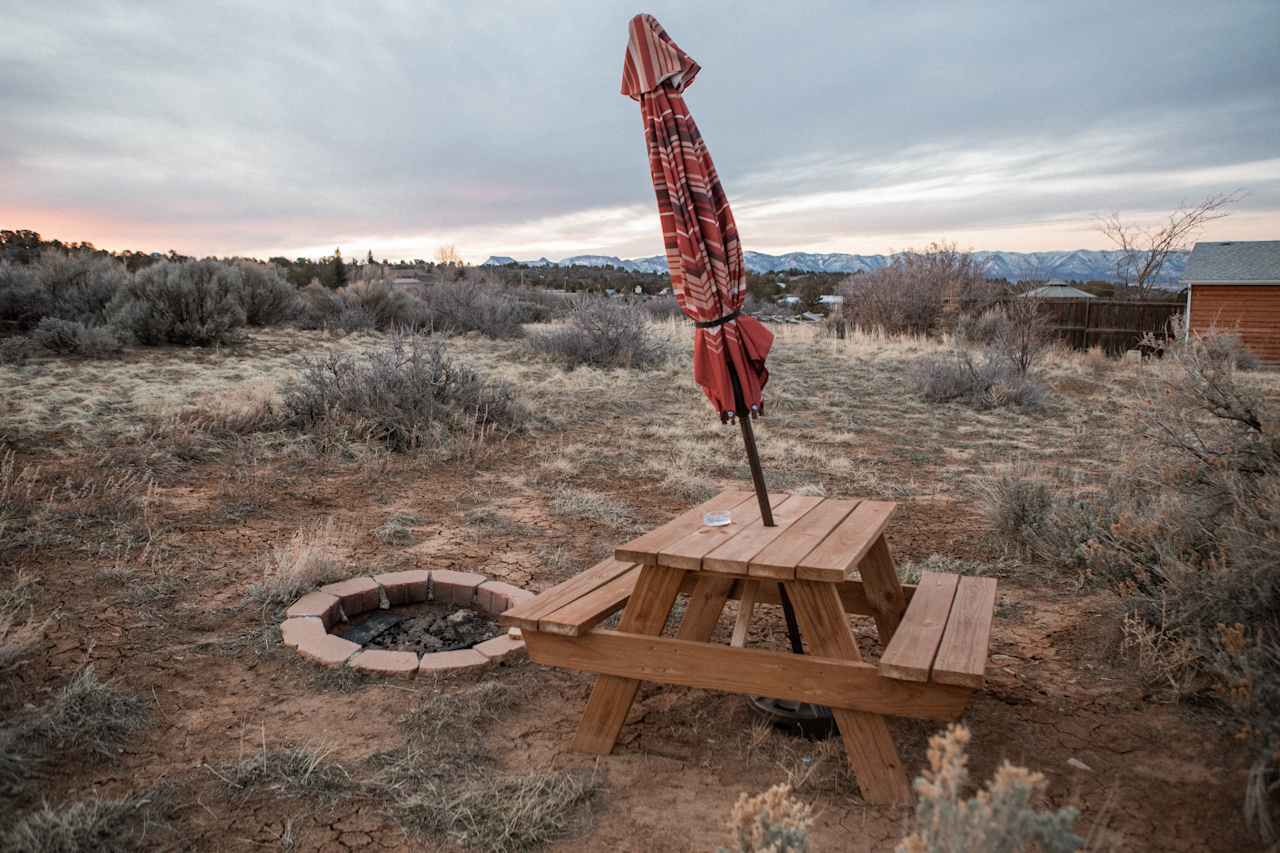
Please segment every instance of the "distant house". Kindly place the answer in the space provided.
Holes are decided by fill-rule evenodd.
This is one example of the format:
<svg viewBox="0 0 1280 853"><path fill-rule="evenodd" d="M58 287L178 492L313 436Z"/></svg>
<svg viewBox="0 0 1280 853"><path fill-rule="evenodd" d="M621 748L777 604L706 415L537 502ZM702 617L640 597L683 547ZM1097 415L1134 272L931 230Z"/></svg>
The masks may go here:
<svg viewBox="0 0 1280 853"><path fill-rule="evenodd" d="M1188 259L1183 279L1187 287L1187 333L1204 334L1212 328L1238 333L1244 344L1261 362L1280 365L1280 240L1265 241L1200 242L1195 245Z"/></svg>
<svg viewBox="0 0 1280 853"><path fill-rule="evenodd" d="M1097 297L1092 294L1069 285L1063 282L1051 281L1045 285L1026 292L1020 295L1025 298L1058 299L1092 299Z"/></svg>

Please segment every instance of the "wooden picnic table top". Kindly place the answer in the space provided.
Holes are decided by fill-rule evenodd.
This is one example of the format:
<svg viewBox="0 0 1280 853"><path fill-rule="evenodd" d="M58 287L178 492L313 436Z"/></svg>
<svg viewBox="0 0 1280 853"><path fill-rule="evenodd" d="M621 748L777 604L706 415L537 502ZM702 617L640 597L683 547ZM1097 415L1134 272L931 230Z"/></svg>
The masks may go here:
<svg viewBox="0 0 1280 853"><path fill-rule="evenodd" d="M896 506L893 502L775 493L770 499L776 526L765 527L754 492L730 489L615 549L615 558L622 562L761 579L841 582L853 578L859 564L881 534ZM703 522L705 512L729 511L731 520L727 526L708 526Z"/></svg>

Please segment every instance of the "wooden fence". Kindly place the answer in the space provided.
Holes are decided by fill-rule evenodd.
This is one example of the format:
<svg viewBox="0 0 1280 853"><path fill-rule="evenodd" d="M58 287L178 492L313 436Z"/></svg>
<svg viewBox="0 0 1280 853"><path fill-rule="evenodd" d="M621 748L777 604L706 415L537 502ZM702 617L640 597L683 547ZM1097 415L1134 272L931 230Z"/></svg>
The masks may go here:
<svg viewBox="0 0 1280 853"><path fill-rule="evenodd" d="M1133 348L1147 331L1161 338L1169 333L1169 320L1184 311L1185 303L1099 299L1039 299L1040 308L1050 319L1050 325L1056 335L1076 349L1088 349L1096 345L1113 355Z"/></svg>

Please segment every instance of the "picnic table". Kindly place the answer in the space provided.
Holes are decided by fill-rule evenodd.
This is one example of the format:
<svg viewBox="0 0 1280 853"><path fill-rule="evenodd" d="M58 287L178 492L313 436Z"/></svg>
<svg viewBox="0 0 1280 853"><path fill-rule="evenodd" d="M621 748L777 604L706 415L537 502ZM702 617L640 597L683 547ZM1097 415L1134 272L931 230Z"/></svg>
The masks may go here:
<svg viewBox="0 0 1280 853"><path fill-rule="evenodd" d="M500 621L522 630L530 657L540 663L599 674L572 744L577 751L602 754L611 752L642 680L830 706L858 786L867 800L882 804L909 800L908 778L885 720L886 715L949 721L963 713L973 690L983 685L996 590L994 579L925 572L917 585L901 585L884 533L895 503L779 493L770 498L776 526L765 527L752 491L728 490L616 549L614 556L506 611ZM753 606L780 604L782 588L790 598L808 655L744 646ZM846 614L873 618L883 652L878 663L864 662ZM740 602L730 645L710 642L723 608L731 598ZM687 596L685 611L673 636L662 636L678 596ZM704 512L729 510L732 523L716 527L704 525ZM616 630L598 626L621 609Z"/></svg>

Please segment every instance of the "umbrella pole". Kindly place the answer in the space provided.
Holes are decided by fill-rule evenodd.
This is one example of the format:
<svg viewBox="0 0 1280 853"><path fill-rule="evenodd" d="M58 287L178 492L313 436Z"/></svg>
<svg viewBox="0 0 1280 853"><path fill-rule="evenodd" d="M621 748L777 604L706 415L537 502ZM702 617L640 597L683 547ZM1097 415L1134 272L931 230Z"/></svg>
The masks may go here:
<svg viewBox="0 0 1280 853"><path fill-rule="evenodd" d="M766 484L758 453L749 409L745 401L740 382L731 359L726 351L726 360L735 400L736 417L740 425L762 519L765 526L770 527L775 526Z"/></svg>
<svg viewBox="0 0 1280 853"><path fill-rule="evenodd" d="M735 399L736 417L740 424L763 523L768 527L776 526L773 515L755 440L750 411L746 403L732 360L726 350L726 361ZM784 584L778 583L779 596L787 626L789 640L793 653L804 654L803 646L794 610Z"/></svg>

